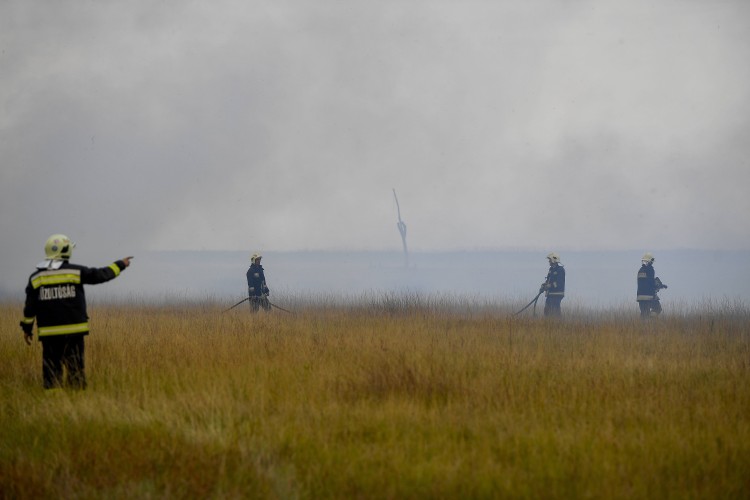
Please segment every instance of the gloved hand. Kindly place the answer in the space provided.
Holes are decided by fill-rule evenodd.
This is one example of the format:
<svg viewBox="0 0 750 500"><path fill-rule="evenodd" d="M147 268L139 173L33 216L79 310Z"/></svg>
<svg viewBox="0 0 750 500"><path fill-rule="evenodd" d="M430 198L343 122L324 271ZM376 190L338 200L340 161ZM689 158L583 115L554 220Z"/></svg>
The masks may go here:
<svg viewBox="0 0 750 500"><path fill-rule="evenodd" d="M269 294L270 296L270 291L268 287L264 287L263 291L264 295L268 296Z"/></svg>
<svg viewBox="0 0 750 500"><path fill-rule="evenodd" d="M20 327L21 327L24 333L24 339L27 344L30 345L33 339L33 323L24 323L22 320L20 323Z"/></svg>

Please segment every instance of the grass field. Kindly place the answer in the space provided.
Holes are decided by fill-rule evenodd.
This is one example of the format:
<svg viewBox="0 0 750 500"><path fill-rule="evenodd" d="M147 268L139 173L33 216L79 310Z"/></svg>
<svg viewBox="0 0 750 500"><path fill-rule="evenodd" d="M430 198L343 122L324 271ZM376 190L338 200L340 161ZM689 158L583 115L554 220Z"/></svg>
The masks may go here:
<svg viewBox="0 0 750 500"><path fill-rule="evenodd" d="M742 305L714 305L642 322L636 310L593 313L572 312L562 321L510 316L504 307L441 299L393 296L343 304L291 302L295 315L278 312L253 316L242 306L223 314L224 304L159 304L135 303L90 306L92 332L85 343L89 389L82 392L41 389L41 345L25 346L19 326L21 304L0 304L0 498L719 498L750 498L750 312Z"/></svg>

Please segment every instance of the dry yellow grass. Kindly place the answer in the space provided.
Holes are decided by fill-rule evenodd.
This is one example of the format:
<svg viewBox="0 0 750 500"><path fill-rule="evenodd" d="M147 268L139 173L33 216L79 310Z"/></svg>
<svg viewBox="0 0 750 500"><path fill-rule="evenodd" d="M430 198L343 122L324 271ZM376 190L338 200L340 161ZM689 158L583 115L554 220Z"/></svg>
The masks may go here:
<svg viewBox="0 0 750 500"><path fill-rule="evenodd" d="M298 304L298 314L251 315L242 306L226 314L218 304L139 305L129 304L91 307L92 333L87 340L87 392L43 391L40 382L41 346L26 347L17 324L21 305L1 305L0 368L0 497L152 498L489 497L566 498L748 498L750 489L750 315L742 306L721 307L643 322L629 314L580 315L559 322L510 317L501 309L394 297L362 304Z"/></svg>

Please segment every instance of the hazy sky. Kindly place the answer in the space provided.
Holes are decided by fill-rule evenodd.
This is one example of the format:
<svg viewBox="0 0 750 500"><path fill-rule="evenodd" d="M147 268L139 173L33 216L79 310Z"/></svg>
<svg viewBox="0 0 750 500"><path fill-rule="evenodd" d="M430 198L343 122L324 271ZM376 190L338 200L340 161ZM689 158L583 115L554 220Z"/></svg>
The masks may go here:
<svg viewBox="0 0 750 500"><path fill-rule="evenodd" d="M400 249L392 187L397 190L410 247L419 250L521 248L548 250L583 249L750 248L750 64L750 3L746 1L643 0L431 1L276 0L44 2L0 1L0 220L3 275L20 266L24 280L51 232L67 233L92 266L141 250L178 249L286 250L301 249Z"/></svg>

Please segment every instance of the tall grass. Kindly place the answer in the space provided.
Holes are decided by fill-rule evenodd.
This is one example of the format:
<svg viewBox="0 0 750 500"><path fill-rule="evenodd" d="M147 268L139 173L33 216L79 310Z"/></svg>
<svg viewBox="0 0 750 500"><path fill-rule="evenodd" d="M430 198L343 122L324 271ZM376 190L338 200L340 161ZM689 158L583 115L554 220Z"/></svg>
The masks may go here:
<svg viewBox="0 0 750 500"><path fill-rule="evenodd" d="M349 301L290 299L284 304L296 312L251 315L243 305L229 312L216 302L100 305L90 308L92 331L86 343L89 389L83 392L41 390L41 346L26 347L17 324L21 305L1 305L0 366L0 497L7 498L332 498L468 497L747 498L750 494L750 314L742 304L713 304L644 322L633 312L574 313L560 322L509 314L515 307L450 297L374 294Z"/></svg>

